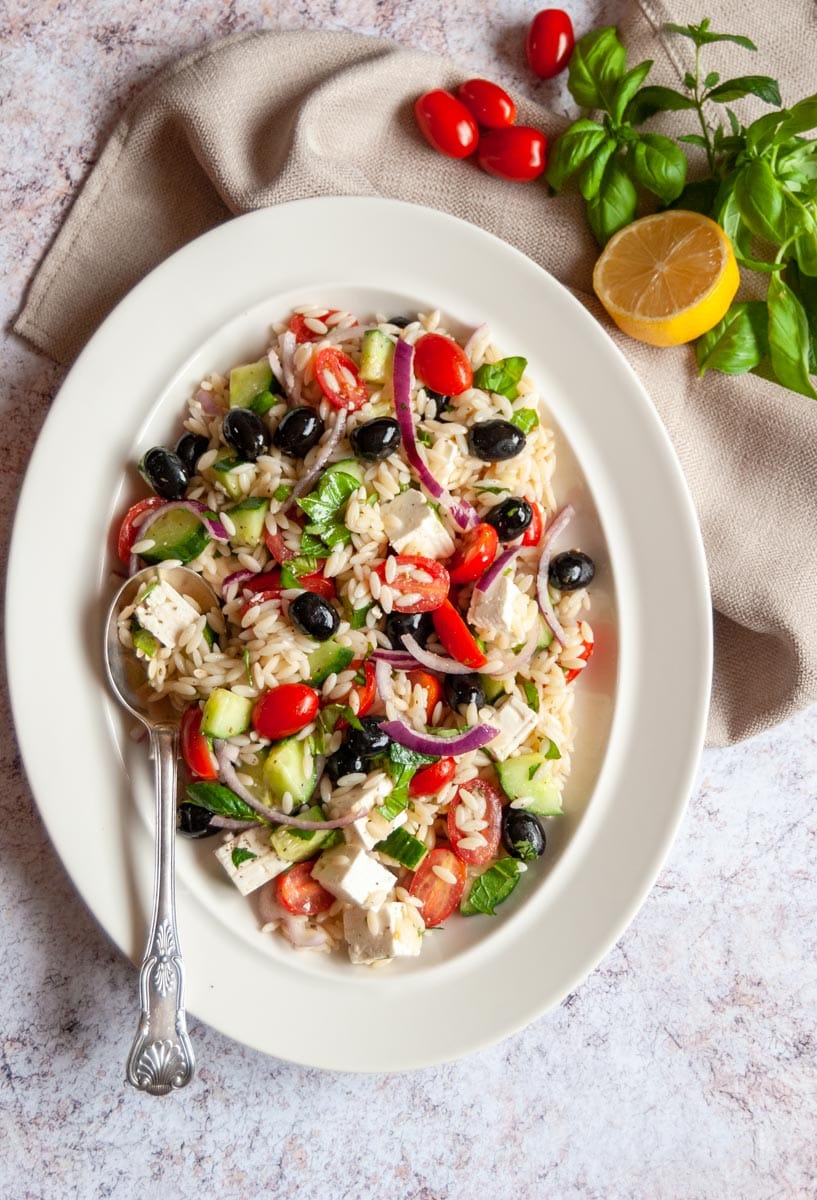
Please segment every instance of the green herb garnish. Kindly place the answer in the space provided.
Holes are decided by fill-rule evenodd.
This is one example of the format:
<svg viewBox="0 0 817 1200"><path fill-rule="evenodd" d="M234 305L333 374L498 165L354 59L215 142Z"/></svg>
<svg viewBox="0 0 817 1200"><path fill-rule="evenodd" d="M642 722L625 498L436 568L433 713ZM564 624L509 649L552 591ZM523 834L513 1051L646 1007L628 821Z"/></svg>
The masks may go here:
<svg viewBox="0 0 817 1200"><path fill-rule="evenodd" d="M258 858L255 853L243 848L236 848L232 850L231 856L233 867L239 868L243 863Z"/></svg>
<svg viewBox="0 0 817 1200"><path fill-rule="evenodd" d="M490 364L483 364L474 374L473 382L475 387L493 393L502 395L512 400L516 398L518 391L518 383L524 373L528 361L519 355L502 359Z"/></svg>
<svg viewBox="0 0 817 1200"><path fill-rule="evenodd" d="M515 858L505 858L499 860L475 880L467 896L460 905L460 912L464 915L472 915L478 913L493 915L496 907L508 897L517 885L520 875L519 864Z"/></svg>

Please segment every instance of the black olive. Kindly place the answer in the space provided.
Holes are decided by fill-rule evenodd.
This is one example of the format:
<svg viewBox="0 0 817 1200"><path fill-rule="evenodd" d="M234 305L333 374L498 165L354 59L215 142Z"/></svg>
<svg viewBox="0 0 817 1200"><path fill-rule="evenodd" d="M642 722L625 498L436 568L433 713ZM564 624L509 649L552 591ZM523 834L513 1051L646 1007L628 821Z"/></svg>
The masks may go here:
<svg viewBox="0 0 817 1200"><path fill-rule="evenodd" d="M186 432L179 440L175 448L175 453L181 460L189 476L195 476L198 459L209 449L209 442L207 437Z"/></svg>
<svg viewBox="0 0 817 1200"><path fill-rule="evenodd" d="M154 447L147 451L139 465L140 472L157 495L167 500L178 500L183 498L189 482L189 476L184 464L177 454L163 447Z"/></svg>
<svg viewBox="0 0 817 1200"><path fill-rule="evenodd" d="M336 632L340 623L337 611L326 599L314 592L304 591L292 601L289 607L289 618L296 627L307 636L319 641L325 641Z"/></svg>
<svg viewBox="0 0 817 1200"><path fill-rule="evenodd" d="M388 318L387 323L397 328L405 328L412 322L412 318L401 316L393 316Z"/></svg>
<svg viewBox="0 0 817 1200"><path fill-rule="evenodd" d="M533 509L529 502L522 498L510 497L491 508L483 520L495 528L500 542L510 542L521 536L529 527L533 518Z"/></svg>
<svg viewBox="0 0 817 1200"><path fill-rule="evenodd" d="M475 703L479 709L485 705L486 699L481 677L478 673L467 673L469 674L446 675L444 683L444 693L447 704L455 711L467 708L470 704Z"/></svg>
<svg viewBox="0 0 817 1200"><path fill-rule="evenodd" d="M504 847L512 857L528 862L543 855L546 845L546 839L544 829L536 816L523 810L507 807L503 812L501 836Z"/></svg>
<svg viewBox="0 0 817 1200"><path fill-rule="evenodd" d="M470 454L486 462L494 462L508 460L518 455L524 450L526 443L526 435L511 422L501 419L495 419L477 423L472 426L468 434L468 445Z"/></svg>
<svg viewBox="0 0 817 1200"><path fill-rule="evenodd" d="M589 556L578 550L569 550L557 555L550 561L548 571L549 582L556 588L562 591L571 591L589 585L593 580L595 573L595 564Z"/></svg>
<svg viewBox="0 0 817 1200"><path fill-rule="evenodd" d="M208 837L223 831L209 824L212 815L208 810L189 802L184 802L178 806L178 832L184 836L191 838L199 838Z"/></svg>
<svg viewBox="0 0 817 1200"><path fill-rule="evenodd" d="M365 759L377 757L387 753L391 740L381 727L381 718L365 717L361 719L362 730L350 728L344 740L343 747L351 755Z"/></svg>
<svg viewBox="0 0 817 1200"><path fill-rule="evenodd" d="M366 773L366 766L363 757L349 752L346 746L342 745L340 749L327 758L325 768L327 774L333 784L337 784L338 780L347 774Z"/></svg>
<svg viewBox="0 0 817 1200"><path fill-rule="evenodd" d="M325 424L319 413L311 407L301 406L289 410L280 421L273 437L273 443L280 450L291 457L302 458L319 442L325 430Z"/></svg>
<svg viewBox="0 0 817 1200"><path fill-rule="evenodd" d="M435 419L440 419L443 412L449 408L451 399L450 395L445 395L427 387L426 386L425 391L427 396L435 402Z"/></svg>
<svg viewBox="0 0 817 1200"><path fill-rule="evenodd" d="M222 433L225 440L244 461L255 462L259 456L268 450L270 442L268 430L260 416L251 410L243 408L233 408L225 416L222 423Z"/></svg>
<svg viewBox="0 0 817 1200"><path fill-rule="evenodd" d="M350 435L351 446L356 456L368 461L377 461L387 458L398 449L401 443L401 432L398 422L392 418L383 417L370 420L357 427Z"/></svg>
<svg viewBox="0 0 817 1200"><path fill-rule="evenodd" d="M433 621L430 613L415 613L405 614L393 612L386 619L385 632L392 647L399 649L403 648L402 636L409 633L421 646L425 646L433 629Z"/></svg>

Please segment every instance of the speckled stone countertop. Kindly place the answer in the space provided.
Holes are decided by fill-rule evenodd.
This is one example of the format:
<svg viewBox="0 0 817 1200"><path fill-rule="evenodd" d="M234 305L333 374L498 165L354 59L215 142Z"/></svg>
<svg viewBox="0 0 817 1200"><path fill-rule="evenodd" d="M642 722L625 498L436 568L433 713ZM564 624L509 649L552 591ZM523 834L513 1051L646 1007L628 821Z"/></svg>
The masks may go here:
<svg viewBox="0 0 817 1200"><path fill-rule="evenodd" d="M250 1198L448 1200L489 1197L687 1200L817 1196L817 805L817 727L813 711L746 745L705 754L686 820L665 869L638 917L603 964L559 1009L504 1043L456 1064L404 1076L362 1077L324 1074L264 1058L192 1020L200 1071L190 1090L163 1101L132 1093L123 1083L123 1063L135 1016L136 974L87 913L51 849L31 800L15 747L5 691L0 699L0 1194L3 1200L110 1197ZM8 0L0 13L2 124L0 128L3 312L6 322L17 308L25 283L121 108L158 68L211 39L250 28L327 27L375 34L453 57L469 73L484 73L563 108L563 85L534 85L520 53L524 28L537 6L521 1L362 0L228 0ZM26 461L63 373L4 332L1 382L4 441L0 510L4 562L15 503ZM616 10L595 0L569 3L579 33Z"/></svg>

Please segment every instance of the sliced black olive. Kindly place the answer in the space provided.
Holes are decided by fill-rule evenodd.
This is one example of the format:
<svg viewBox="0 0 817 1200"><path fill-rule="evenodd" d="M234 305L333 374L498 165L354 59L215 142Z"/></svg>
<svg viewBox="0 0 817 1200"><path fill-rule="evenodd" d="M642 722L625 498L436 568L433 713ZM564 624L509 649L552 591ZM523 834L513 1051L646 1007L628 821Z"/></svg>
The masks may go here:
<svg viewBox="0 0 817 1200"><path fill-rule="evenodd" d="M216 827L210 826L211 813L198 805L188 802L184 802L178 806L177 815L177 823L179 833L189 838L200 838L212 836L223 831Z"/></svg>
<svg viewBox="0 0 817 1200"><path fill-rule="evenodd" d="M533 509L529 502L523 498L510 497L491 508L483 520L495 528L500 542L510 542L521 536L529 527L533 519Z"/></svg>
<svg viewBox="0 0 817 1200"><path fill-rule="evenodd" d="M397 328L405 328L412 322L412 318L401 316L393 316L388 318L387 323Z"/></svg>
<svg viewBox="0 0 817 1200"><path fill-rule="evenodd" d="M292 601L289 607L289 618L296 627L307 636L319 641L325 641L336 632L340 623L337 611L325 598L311 591L304 591Z"/></svg>
<svg viewBox="0 0 817 1200"><path fill-rule="evenodd" d="M179 440L175 448L175 453L181 460L187 472L188 476L192 476L196 473L196 469L199 458L208 450L210 444L206 436L186 432Z"/></svg>
<svg viewBox="0 0 817 1200"><path fill-rule="evenodd" d="M377 757L387 753L391 740L381 727L380 718L363 717L361 721L362 729L350 728L342 745L349 754L365 759Z"/></svg>
<svg viewBox="0 0 817 1200"><path fill-rule="evenodd" d="M495 419L477 423L472 426L468 434L468 442L469 452L475 457L487 462L494 462L508 460L518 455L524 450L526 443L526 435L514 425L504 419Z"/></svg>
<svg viewBox="0 0 817 1200"><path fill-rule="evenodd" d="M455 711L466 709L470 704L475 703L479 709L484 706L486 702L485 693L480 675L476 673L467 673L469 674L446 675L444 683L444 694L447 704Z"/></svg>
<svg viewBox="0 0 817 1200"><path fill-rule="evenodd" d="M435 407L435 419L440 419L444 411L450 408L451 397L426 387L425 390L427 396L434 401Z"/></svg>
<svg viewBox="0 0 817 1200"><path fill-rule="evenodd" d="M401 431L398 423L394 418L381 417L364 423L355 429L350 436L351 446L356 456L368 461L377 461L387 458L398 449L401 443Z"/></svg>
<svg viewBox="0 0 817 1200"><path fill-rule="evenodd" d="M163 447L154 447L147 451L139 465L140 472L157 495L168 500L178 500L183 498L189 482L189 474L178 454Z"/></svg>
<svg viewBox="0 0 817 1200"><path fill-rule="evenodd" d="M366 766L363 758L349 751L343 744L340 749L327 758L325 766L326 773L333 784L337 784L338 780L348 774L366 773Z"/></svg>
<svg viewBox="0 0 817 1200"><path fill-rule="evenodd" d="M536 816L523 810L506 807L503 814L501 835L504 847L510 855L523 861L530 861L543 855L546 845L546 839L544 829Z"/></svg>
<svg viewBox="0 0 817 1200"><path fill-rule="evenodd" d="M289 410L280 421L273 437L273 443L281 451L291 457L302 458L319 442L325 430L325 424L319 413L313 407L301 406Z"/></svg>
<svg viewBox="0 0 817 1200"><path fill-rule="evenodd" d="M421 646L425 646L433 629L433 621L430 613L415 613L405 614L393 612L386 619L385 632L392 647L396 649L403 649L402 636L409 633Z"/></svg>
<svg viewBox="0 0 817 1200"><path fill-rule="evenodd" d="M555 587L562 591L571 591L589 585L593 580L595 573L595 564L589 556L578 550L569 550L557 555L550 561L548 571L549 582Z"/></svg>
<svg viewBox="0 0 817 1200"><path fill-rule="evenodd" d="M259 456L269 449L270 441L267 427L259 415L249 409L241 408L233 408L225 416L222 423L222 433L225 440L244 461L255 462Z"/></svg>

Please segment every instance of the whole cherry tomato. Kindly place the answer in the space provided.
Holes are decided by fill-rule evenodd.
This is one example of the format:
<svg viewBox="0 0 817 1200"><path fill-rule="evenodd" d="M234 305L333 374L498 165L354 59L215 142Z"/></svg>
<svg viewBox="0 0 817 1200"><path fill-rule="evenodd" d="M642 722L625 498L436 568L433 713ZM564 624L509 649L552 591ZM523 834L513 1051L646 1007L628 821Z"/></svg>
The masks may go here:
<svg viewBox="0 0 817 1200"><path fill-rule="evenodd" d="M424 94L417 99L414 106L415 116L421 132L432 147L444 155L458 159L467 157L475 150L478 140L478 132L476 122L464 104L449 92L438 89Z"/></svg>
<svg viewBox="0 0 817 1200"><path fill-rule="evenodd" d="M413 776L409 784L409 797L419 797L437 794L453 777L456 769L455 759L448 757L443 757L437 762L421 768Z"/></svg>
<svg viewBox="0 0 817 1200"><path fill-rule="evenodd" d="M553 78L566 68L573 52L575 41L573 26L570 16L563 10L555 8L543 10L536 14L529 28L526 43L526 52L529 65L536 75L543 79Z"/></svg>
<svg viewBox="0 0 817 1200"><path fill-rule="evenodd" d="M455 854L464 862L473 865L484 865L496 857L500 841L502 812L502 797L499 791L485 780L475 779L462 787L448 809L447 824L448 836ZM480 820L487 822L486 827L480 831L485 843L478 847L466 848L459 844L470 836L469 832L461 828L457 821L458 810L468 811L462 798L463 789L468 792L482 809Z"/></svg>
<svg viewBox="0 0 817 1200"><path fill-rule="evenodd" d="M311 915L323 912L329 909L334 901L334 896L310 875L314 866L314 861L306 861L296 865L276 879L276 892L279 903L290 912L299 915Z"/></svg>
<svg viewBox="0 0 817 1200"><path fill-rule="evenodd" d="M488 173L507 180L523 182L535 179L542 174L546 166L546 138L540 131L528 126L510 126L505 128L490 130L481 137L478 150L477 160L480 167Z"/></svg>
<svg viewBox="0 0 817 1200"><path fill-rule="evenodd" d="M464 584L477 580L494 560L498 547L498 535L496 530L491 524L481 523L464 533L454 554L447 564L450 579L453 584Z"/></svg>
<svg viewBox="0 0 817 1200"><path fill-rule="evenodd" d="M460 99L480 125L485 128L499 128L514 124L516 117L516 107L512 98L498 85L488 80L477 78L469 80L458 87L457 92Z"/></svg>
<svg viewBox="0 0 817 1200"><path fill-rule="evenodd" d="M449 396L458 395L470 388L473 382L473 371L470 363L462 348L451 338L435 333L427 333L418 339L415 345L414 371L419 381L440 394Z"/></svg>
<svg viewBox="0 0 817 1200"><path fill-rule="evenodd" d="M422 900L424 905L420 911L425 927L430 928L438 925L453 913L462 898L467 878L465 863L446 846L437 846L426 857L414 875L409 890L410 894ZM435 865L449 874L455 879L453 883L437 875L434 869Z"/></svg>
<svg viewBox="0 0 817 1200"><path fill-rule="evenodd" d="M209 739L201 733L202 711L197 703L185 710L180 725L180 746L183 759L190 773L199 779L214 780L218 779L218 765Z"/></svg>
<svg viewBox="0 0 817 1200"><path fill-rule="evenodd" d="M531 521L522 538L522 546L537 546L542 536L543 528L543 520L540 506L530 499L526 498L531 508L533 516Z"/></svg>
<svg viewBox="0 0 817 1200"><path fill-rule="evenodd" d="M317 714L319 705L319 694L312 688L304 684L293 683L281 685L266 692L258 699L253 710L252 721L254 729L263 737L276 740L291 736L309 724Z"/></svg>

